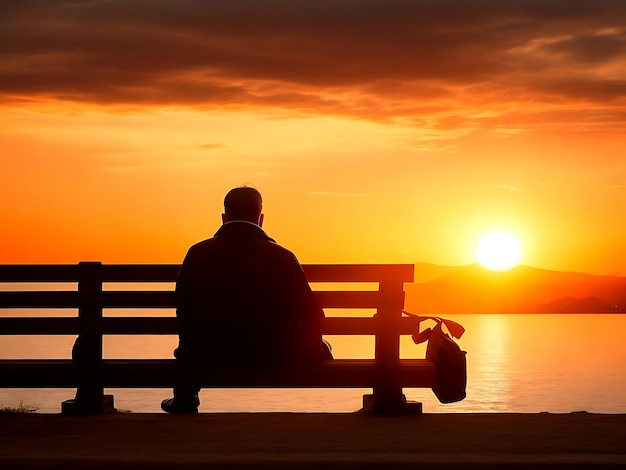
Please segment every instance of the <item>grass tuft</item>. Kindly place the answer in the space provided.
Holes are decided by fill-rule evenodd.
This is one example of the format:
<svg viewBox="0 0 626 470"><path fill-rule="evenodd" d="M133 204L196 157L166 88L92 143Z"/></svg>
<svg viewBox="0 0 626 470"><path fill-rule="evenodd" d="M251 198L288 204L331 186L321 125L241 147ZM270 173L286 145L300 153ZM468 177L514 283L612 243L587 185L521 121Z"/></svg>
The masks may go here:
<svg viewBox="0 0 626 470"><path fill-rule="evenodd" d="M19 405L15 406L6 406L0 405L0 415L9 415L30 414L36 414L39 408L30 406L25 404L21 401L20 401Z"/></svg>

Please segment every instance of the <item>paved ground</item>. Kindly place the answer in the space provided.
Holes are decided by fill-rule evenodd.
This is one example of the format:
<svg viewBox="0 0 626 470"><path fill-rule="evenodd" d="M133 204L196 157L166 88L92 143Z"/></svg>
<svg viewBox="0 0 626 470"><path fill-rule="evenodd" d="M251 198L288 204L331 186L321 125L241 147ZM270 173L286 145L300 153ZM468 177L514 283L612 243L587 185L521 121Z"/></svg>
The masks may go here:
<svg viewBox="0 0 626 470"><path fill-rule="evenodd" d="M162 414L115 413L96 417L72 417L54 414L0 416L0 469L61 468L68 470L81 468L98 469L148 468L152 469L187 468L237 469L242 468L382 468L508 468L626 468L626 415L602 415L582 413L558 414L430 414L406 417L367 416L360 414L239 413L235 414L202 414L195 416L173 416Z"/></svg>

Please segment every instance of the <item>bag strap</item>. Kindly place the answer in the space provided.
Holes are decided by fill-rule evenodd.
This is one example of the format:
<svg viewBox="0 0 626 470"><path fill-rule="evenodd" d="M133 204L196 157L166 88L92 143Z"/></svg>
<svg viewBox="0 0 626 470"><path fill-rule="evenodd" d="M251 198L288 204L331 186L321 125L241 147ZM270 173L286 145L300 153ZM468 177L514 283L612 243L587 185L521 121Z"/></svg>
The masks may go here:
<svg viewBox="0 0 626 470"><path fill-rule="evenodd" d="M433 320L439 325L444 324L449 331L453 338L460 339L465 332L465 328L457 322L439 317L433 316L422 316L408 312L403 310L402 313L414 319L417 323L418 329L418 333L420 323L425 320ZM421 338L419 332L417 336ZM422 342L427 338L426 338L419 342Z"/></svg>

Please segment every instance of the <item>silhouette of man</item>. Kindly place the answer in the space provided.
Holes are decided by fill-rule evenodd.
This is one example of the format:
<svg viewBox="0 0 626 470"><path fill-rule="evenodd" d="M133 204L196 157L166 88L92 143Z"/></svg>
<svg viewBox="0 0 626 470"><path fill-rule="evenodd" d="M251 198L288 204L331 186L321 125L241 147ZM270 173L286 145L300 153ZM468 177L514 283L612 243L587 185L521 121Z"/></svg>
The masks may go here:
<svg viewBox="0 0 626 470"><path fill-rule="evenodd" d="M180 269L176 287L179 328L179 346L174 352L177 362L177 380L173 397L162 402L162 410L172 413L195 413L199 404L199 384L194 377L202 370L242 373L280 373L295 367L305 367L321 360L333 358L329 348L322 340L321 329L324 313L317 303L299 263L293 253L278 245L262 228L263 219L261 194L252 187L238 187L229 191L224 200L223 224L212 238L199 242L190 248Z"/></svg>

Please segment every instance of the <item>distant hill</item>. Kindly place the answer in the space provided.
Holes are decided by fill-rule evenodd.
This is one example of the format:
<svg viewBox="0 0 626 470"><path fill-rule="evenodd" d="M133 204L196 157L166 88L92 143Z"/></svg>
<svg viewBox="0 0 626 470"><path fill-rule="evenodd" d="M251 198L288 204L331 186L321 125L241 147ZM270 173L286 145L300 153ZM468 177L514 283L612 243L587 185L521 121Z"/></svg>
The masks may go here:
<svg viewBox="0 0 626 470"><path fill-rule="evenodd" d="M558 313L562 312L595 313L626 313L626 277L608 276L599 276L581 273L552 271L525 266L518 266L508 271L498 272L490 271L477 264L461 266L442 266L418 262L415 266L415 283L405 285L406 296L405 309L415 313L434 313L438 314L461 313Z"/></svg>

